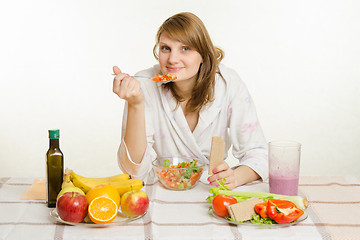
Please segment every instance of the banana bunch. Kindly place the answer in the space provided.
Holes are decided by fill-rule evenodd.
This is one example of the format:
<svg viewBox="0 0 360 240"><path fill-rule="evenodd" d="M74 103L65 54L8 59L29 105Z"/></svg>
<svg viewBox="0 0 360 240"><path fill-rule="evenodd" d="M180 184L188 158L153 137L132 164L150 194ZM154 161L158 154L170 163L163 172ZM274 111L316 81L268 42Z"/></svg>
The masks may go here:
<svg viewBox="0 0 360 240"><path fill-rule="evenodd" d="M62 188L57 197L57 199L62 195L67 192L79 192L81 194L85 195L85 194L82 189L79 188L75 186L71 180L71 174L70 176L71 170L67 169L66 168L63 178Z"/></svg>
<svg viewBox="0 0 360 240"><path fill-rule="evenodd" d="M103 184L110 185L116 188L119 192L120 196L126 192L133 190L135 191L139 190L144 186L144 182L142 180L136 179L131 179L131 176L127 174L120 174L108 177L98 178L90 178L78 175L73 171L69 170L71 171L70 175L70 179L73 184L77 187L84 191L85 194L92 188L99 185Z"/></svg>

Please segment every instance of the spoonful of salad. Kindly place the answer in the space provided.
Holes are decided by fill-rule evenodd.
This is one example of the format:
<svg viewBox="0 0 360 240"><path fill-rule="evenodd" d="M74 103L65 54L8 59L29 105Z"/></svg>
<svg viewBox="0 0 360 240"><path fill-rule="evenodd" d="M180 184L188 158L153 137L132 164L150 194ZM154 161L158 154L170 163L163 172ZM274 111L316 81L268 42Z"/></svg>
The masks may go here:
<svg viewBox="0 0 360 240"><path fill-rule="evenodd" d="M176 76L175 74L162 75L158 74L157 75L155 78L154 76L152 80L156 82L167 83L172 81L178 78Z"/></svg>

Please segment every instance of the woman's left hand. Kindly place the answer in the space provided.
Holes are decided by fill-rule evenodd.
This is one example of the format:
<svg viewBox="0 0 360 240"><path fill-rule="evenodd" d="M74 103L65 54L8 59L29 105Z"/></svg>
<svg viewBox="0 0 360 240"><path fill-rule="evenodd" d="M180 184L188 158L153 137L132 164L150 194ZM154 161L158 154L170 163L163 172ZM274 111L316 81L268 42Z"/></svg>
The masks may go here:
<svg viewBox="0 0 360 240"><path fill-rule="evenodd" d="M212 170L214 174L208 178L208 181L210 185L218 187L219 185L217 181L221 182L221 179L225 178L226 180L225 184L230 190L233 189L238 186L236 179L235 172L234 170L230 168L228 164L225 162L224 162Z"/></svg>

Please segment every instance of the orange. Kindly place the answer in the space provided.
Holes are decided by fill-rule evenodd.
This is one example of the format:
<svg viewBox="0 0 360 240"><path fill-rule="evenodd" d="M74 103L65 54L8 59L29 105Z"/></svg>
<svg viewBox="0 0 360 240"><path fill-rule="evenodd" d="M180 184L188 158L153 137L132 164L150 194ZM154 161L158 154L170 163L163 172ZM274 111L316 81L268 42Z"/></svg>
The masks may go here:
<svg viewBox="0 0 360 240"><path fill-rule="evenodd" d="M94 223L98 224L102 224L111 223L116 217L118 213L118 208L116 202L111 199L107 197L101 196L92 200L88 208L88 213L90 218Z"/></svg>
<svg viewBox="0 0 360 240"><path fill-rule="evenodd" d="M94 187L87 192L86 195L86 197L89 205L92 201L92 200L98 197L103 196L107 197L111 199L116 203L118 209L120 205L120 196L116 188L110 185L107 185L103 184Z"/></svg>

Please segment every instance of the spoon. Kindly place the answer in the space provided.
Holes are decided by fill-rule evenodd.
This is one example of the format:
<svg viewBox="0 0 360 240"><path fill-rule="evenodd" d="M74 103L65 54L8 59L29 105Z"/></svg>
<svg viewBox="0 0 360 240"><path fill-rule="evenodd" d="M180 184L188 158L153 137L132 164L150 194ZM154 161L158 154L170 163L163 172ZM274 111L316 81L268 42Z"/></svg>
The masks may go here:
<svg viewBox="0 0 360 240"><path fill-rule="evenodd" d="M139 77L151 79L152 78L147 76L133 75L134 76L127 75L130 77ZM112 75L115 76L117 75L113 73Z"/></svg>
<svg viewBox="0 0 360 240"><path fill-rule="evenodd" d="M171 75L172 79L166 80L153 80L155 79L159 76L155 77L151 78L152 77L137 75L132 75L134 76L129 76L131 77L138 78L136 77L151 79L155 82L159 82L163 84L170 82L171 82L176 79L177 79L177 77L173 75L172 76ZM168 75L159 75L162 76L170 76ZM116 76L116 74L111 74L114 76Z"/></svg>

